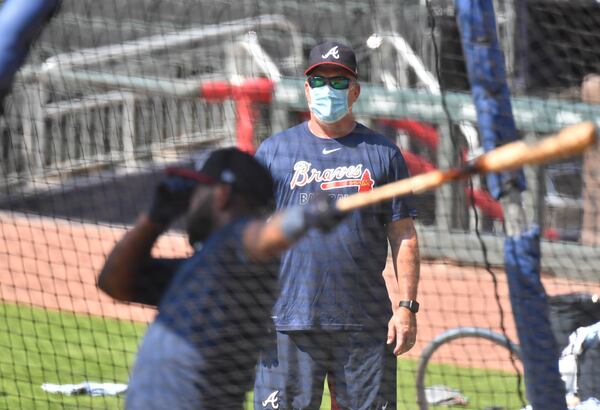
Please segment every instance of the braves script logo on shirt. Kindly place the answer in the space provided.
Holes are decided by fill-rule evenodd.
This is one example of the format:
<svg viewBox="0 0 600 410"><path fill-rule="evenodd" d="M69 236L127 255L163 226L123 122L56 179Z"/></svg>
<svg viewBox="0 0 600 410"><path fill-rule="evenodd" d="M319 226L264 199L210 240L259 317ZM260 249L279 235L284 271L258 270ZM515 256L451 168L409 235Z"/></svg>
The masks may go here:
<svg viewBox="0 0 600 410"><path fill-rule="evenodd" d="M279 402L278 404L279 399L277 395L278 395L279 391L275 389L263 402L262 400L262 405L265 409L269 404L274 409L278 409L279 407Z"/></svg>
<svg viewBox="0 0 600 410"><path fill-rule="evenodd" d="M322 58L324 59L328 58L331 54L332 58L339 59L338 45L334 47L332 47L326 54L322 55Z"/></svg>
<svg viewBox="0 0 600 410"><path fill-rule="evenodd" d="M359 192L364 192L371 191L374 185L374 181L371 177L371 173L368 169L364 169L362 164L333 168L329 168L322 170L312 168L312 164L306 161L299 161L294 164L294 172L290 186L292 190L297 187L301 187L314 182L320 183L321 190L329 190L343 188L351 186L356 186Z"/></svg>

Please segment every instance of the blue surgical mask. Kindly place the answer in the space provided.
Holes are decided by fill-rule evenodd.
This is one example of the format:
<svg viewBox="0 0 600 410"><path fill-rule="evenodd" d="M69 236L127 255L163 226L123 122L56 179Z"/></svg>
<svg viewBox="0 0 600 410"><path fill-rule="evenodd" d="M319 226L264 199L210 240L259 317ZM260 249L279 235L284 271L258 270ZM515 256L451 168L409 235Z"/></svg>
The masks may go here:
<svg viewBox="0 0 600 410"><path fill-rule="evenodd" d="M349 113L348 98L348 89L344 90L336 90L327 85L324 86L310 89L309 90L311 98L310 110L315 114L318 119L324 123L335 123Z"/></svg>

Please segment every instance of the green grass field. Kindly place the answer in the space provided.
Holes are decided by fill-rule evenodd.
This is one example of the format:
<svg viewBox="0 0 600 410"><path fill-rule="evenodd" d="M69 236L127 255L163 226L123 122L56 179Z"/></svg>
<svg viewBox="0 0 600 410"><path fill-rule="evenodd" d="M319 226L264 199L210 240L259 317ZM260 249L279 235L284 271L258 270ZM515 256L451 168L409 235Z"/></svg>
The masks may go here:
<svg viewBox="0 0 600 410"><path fill-rule="evenodd" d="M0 409L52 409L73 408L114 409L122 407L122 398L111 397L67 396L55 394L48 394L41 389L42 383L74 384L86 381L126 383L130 366L134 357L139 338L143 335L146 326L142 324L108 319L97 317L5 304L0 306L0 360Z"/></svg>
<svg viewBox="0 0 600 410"><path fill-rule="evenodd" d="M42 383L73 384L85 381L126 383L129 369L134 358L138 343L147 327L143 324L7 304L0 304L0 409L117 409L123 406L122 398L112 397L68 396L46 393L41 388ZM440 384L460 389L461 393L469 398L469 405L464 409L480 409L494 405L507 409L519 409L521 406L516 393L515 378L502 372L437 365L431 365L430 369L433 376L427 379L427 385ZM404 359L399 361L398 378L398 393L399 409L417 410L414 383L416 363L412 360ZM330 409L329 393L325 394L321 409ZM245 407L251 410L251 393Z"/></svg>

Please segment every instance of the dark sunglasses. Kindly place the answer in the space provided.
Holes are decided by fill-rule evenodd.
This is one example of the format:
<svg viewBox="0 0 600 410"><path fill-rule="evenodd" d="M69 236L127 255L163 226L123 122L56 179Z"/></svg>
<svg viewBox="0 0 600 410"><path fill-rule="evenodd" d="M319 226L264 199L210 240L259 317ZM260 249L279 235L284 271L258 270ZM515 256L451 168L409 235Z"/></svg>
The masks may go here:
<svg viewBox="0 0 600 410"><path fill-rule="evenodd" d="M348 89L352 81L350 78L342 76L329 77L315 76L310 76L308 79L309 86L312 88L317 88L322 87L328 84L335 90L343 90Z"/></svg>

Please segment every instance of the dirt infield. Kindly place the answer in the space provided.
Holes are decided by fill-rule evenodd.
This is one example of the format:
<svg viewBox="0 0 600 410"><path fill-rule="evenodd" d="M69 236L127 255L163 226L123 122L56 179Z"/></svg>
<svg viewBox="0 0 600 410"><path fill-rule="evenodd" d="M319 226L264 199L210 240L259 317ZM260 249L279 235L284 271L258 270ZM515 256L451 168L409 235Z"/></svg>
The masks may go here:
<svg viewBox="0 0 600 410"><path fill-rule="evenodd" d="M106 254L126 230L122 227L106 226L20 214L0 213L0 299L6 302L13 302L47 308L135 321L148 322L155 316L155 310L137 305L129 305L115 302L97 290L95 283L97 274L103 263ZM500 311L494 299L493 284L490 274L482 268L458 266L440 261L424 261L421 266L421 279L419 287L419 297L423 310L418 314L419 330L417 345L408 355L415 358L434 336L447 329L457 326L479 326L499 331ZM161 256L184 256L191 251L183 235L169 234L161 237L155 253ZM600 291L600 285L596 284L567 282L556 278L544 278L544 284L549 295L577 291ZM515 327L512 318L504 272L496 270L502 307L505 313L505 323L510 337L516 341ZM507 363L496 365L489 362L490 351L478 347L477 352L469 353L469 364L490 367L510 368ZM447 355L452 358L460 357L456 351Z"/></svg>

